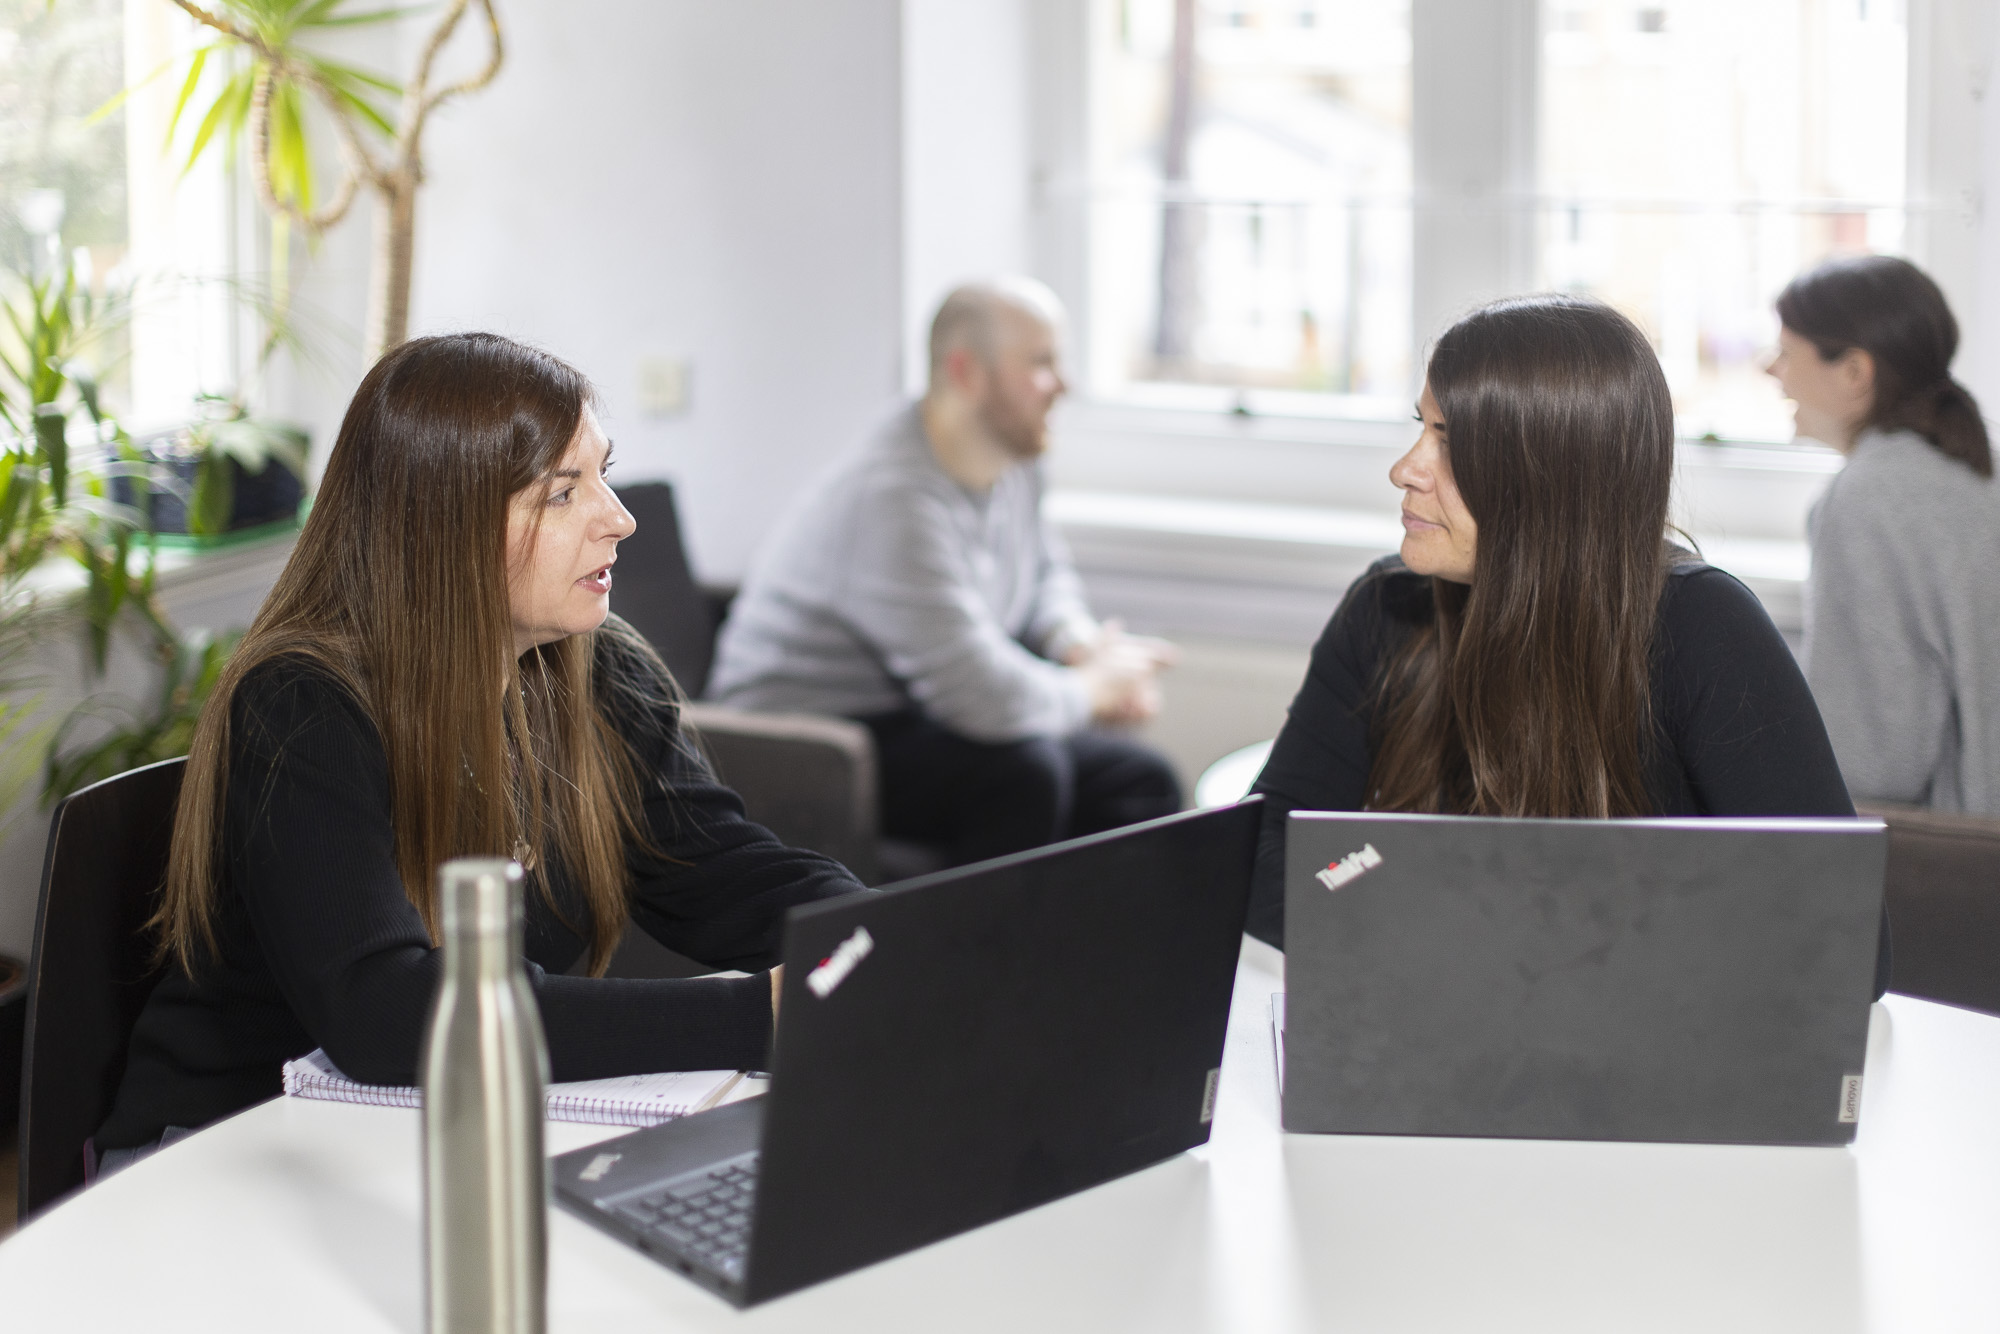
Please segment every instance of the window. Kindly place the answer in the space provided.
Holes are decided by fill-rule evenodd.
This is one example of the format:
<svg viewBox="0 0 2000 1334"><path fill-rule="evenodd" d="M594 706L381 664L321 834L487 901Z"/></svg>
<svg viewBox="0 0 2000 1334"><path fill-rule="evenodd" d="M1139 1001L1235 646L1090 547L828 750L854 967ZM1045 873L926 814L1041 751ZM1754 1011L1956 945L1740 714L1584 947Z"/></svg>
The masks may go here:
<svg viewBox="0 0 2000 1334"><path fill-rule="evenodd" d="M1094 106L1096 167L1091 197L1092 388L1100 393L1226 407L1251 390L1403 398L1411 374L1410 40L1408 0L1115 0L1098 26Z"/></svg>
<svg viewBox="0 0 2000 1334"><path fill-rule="evenodd" d="M0 269L16 275L43 276L73 257L81 278L102 286L108 275L121 274L127 248L126 143L122 112L92 123L91 113L117 94L124 82L123 0L0 0Z"/></svg>
<svg viewBox="0 0 2000 1334"><path fill-rule="evenodd" d="M1366 418L1407 411L1424 341L1460 310L1500 294L1549 288L1597 294L1638 320L1660 351L1686 437L1788 441L1791 419L1761 367L1776 334L1772 300L1789 278L1836 253L1923 251L1924 204L1907 197L1910 102L1910 82L1912 21L1904 0L1429 0L1413 13L1411 0L1097 0L1092 13L1085 275L1076 293L1088 307L1084 384L1100 403ZM1927 13L1954 13L1966 0L1920 0Z"/></svg>
<svg viewBox="0 0 2000 1334"><path fill-rule="evenodd" d="M162 0L129 6L118 0L0 0L0 271L41 277L67 261L98 293L130 287L131 312L90 355L98 364L109 407L127 426L138 430L184 423L197 390L228 391L240 383L247 342L243 302L231 295L242 286L237 199L230 170L212 156L184 174L181 168L194 126L184 123L172 155L161 150L183 66L144 81L200 40L194 23ZM130 80L138 83L124 102L102 117L96 115Z"/></svg>
<svg viewBox="0 0 2000 1334"><path fill-rule="evenodd" d="M1836 253L1900 253L1904 244L1907 39L1903 6L1895 0L1740 0L1724 6L1702 0L1635 4L1628 0L1552 0L1547 6L1540 77L1540 284L1596 294L1632 315L1652 336L1675 395L1683 435L1755 440L1789 440L1792 422L1775 385L1760 369L1777 335L1772 302L1789 278Z"/></svg>

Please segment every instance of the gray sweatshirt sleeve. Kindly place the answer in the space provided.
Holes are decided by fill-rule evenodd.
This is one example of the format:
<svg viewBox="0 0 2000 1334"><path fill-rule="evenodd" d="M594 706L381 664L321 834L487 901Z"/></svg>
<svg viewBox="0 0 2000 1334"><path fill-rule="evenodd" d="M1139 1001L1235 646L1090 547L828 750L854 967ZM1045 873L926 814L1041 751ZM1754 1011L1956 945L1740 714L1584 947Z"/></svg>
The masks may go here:
<svg viewBox="0 0 2000 1334"><path fill-rule="evenodd" d="M1040 552L1036 601L1025 635L1026 642L1044 656L1060 661L1070 648L1095 640L1099 627L1085 600L1081 579L1077 573L1065 542L1049 523L1042 521L1038 527Z"/></svg>
<svg viewBox="0 0 2000 1334"><path fill-rule="evenodd" d="M966 550L953 531L951 516L936 497L904 490L893 504L869 506L869 520L854 533L842 610L863 639L880 651L889 674L903 682L913 700L940 723L978 741L1003 742L1073 732L1088 722L1090 700L1077 672L1041 657L1010 636L975 591Z"/></svg>
<svg viewBox="0 0 2000 1334"><path fill-rule="evenodd" d="M1811 527L1812 558L1804 653L1807 679L1817 701L1847 785L1855 798L1923 804L1943 760L1953 700L1947 645L1915 564L1912 535L1922 532L1922 504L1900 504L1895 477L1883 470L1873 475L1844 474L1837 477L1814 512Z"/></svg>

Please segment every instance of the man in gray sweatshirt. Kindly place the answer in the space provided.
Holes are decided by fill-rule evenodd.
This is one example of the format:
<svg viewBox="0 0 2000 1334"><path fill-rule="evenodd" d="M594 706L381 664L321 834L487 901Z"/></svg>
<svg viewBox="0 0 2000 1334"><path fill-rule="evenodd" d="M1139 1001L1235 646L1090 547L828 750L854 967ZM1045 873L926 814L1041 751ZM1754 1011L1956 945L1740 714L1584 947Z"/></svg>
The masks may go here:
<svg viewBox="0 0 2000 1334"><path fill-rule="evenodd" d="M963 287L946 298L932 324L929 389L794 505L754 565L721 633L709 694L721 702L752 710L819 712L852 717L869 726L877 742L885 834L947 845L955 862L975 860L1173 812L1181 805L1178 784L1162 756L1103 726L1143 722L1158 710L1157 672L1173 657L1170 646L1094 620L1062 542L1040 515L1048 413L1064 387L1058 361L1059 305L1045 287L1018 279Z"/></svg>

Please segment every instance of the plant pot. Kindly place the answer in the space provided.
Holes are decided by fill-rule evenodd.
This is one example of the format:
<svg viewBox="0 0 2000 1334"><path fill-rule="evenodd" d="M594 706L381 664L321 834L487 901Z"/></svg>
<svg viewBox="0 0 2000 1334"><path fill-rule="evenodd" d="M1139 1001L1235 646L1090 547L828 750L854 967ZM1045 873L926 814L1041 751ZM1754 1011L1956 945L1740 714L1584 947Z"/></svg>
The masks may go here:
<svg viewBox="0 0 2000 1334"><path fill-rule="evenodd" d="M140 451L148 458L150 526L165 546L214 546L298 524L304 491L300 478L278 459L269 460L261 472L249 472L233 457L220 460L230 475L231 503L228 520L221 533L191 533L189 503L193 498L202 458L182 447L183 433L178 432L141 442ZM126 505L136 504L136 490L130 478L113 478L113 498Z"/></svg>
<svg viewBox="0 0 2000 1334"><path fill-rule="evenodd" d="M26 967L20 961L0 954L0 1136L10 1133L17 1125L22 1088L25 1024L28 991Z"/></svg>

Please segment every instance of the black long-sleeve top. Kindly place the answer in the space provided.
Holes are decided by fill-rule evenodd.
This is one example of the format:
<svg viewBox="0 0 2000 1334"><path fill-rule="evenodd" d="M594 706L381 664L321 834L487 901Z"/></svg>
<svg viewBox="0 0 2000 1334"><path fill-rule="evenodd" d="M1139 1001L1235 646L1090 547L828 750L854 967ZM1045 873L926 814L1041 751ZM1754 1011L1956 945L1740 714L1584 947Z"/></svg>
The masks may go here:
<svg viewBox="0 0 2000 1334"><path fill-rule="evenodd" d="M1650 676L1655 739L1645 752L1645 779L1658 816L1853 816L1854 812L1818 710L1795 660L1755 596L1732 576L1692 561L1673 568L1660 602ZM1374 716L1381 673L1399 649L1433 618L1432 582L1391 557L1378 562L1352 586L1314 648L1308 672L1254 790L1266 794L1247 930L1283 947L1285 832L1291 810L1363 810L1377 744ZM1878 983L1886 981L1887 929Z"/></svg>
<svg viewBox="0 0 2000 1334"><path fill-rule="evenodd" d="M319 669L296 659L278 659L252 670L234 699L215 927L219 948L190 975L174 967L153 991L139 1017L114 1109L95 1140L100 1150L149 1144L169 1126L197 1127L281 1092L281 1063L320 1046L350 1077L377 1084L415 1083L421 1036L443 961L405 893L395 859L387 758L378 732L355 696ZM600 689L599 697L648 777L643 817L656 854L629 849L631 915L636 924L669 948L717 968L758 970L774 964L786 908L862 888L843 867L814 853L788 848L746 817L736 794L720 785L681 733L676 708L635 702L666 697L665 682L653 678L636 691ZM580 896L557 866L548 876L555 907L530 887L523 926L527 968L547 1037L553 1079L561 1081L672 1069L761 1068L773 1018L768 976L628 981L564 976L587 946L570 924L590 920ZM601 683L657 675L657 667L615 634L598 634L596 666Z"/></svg>

